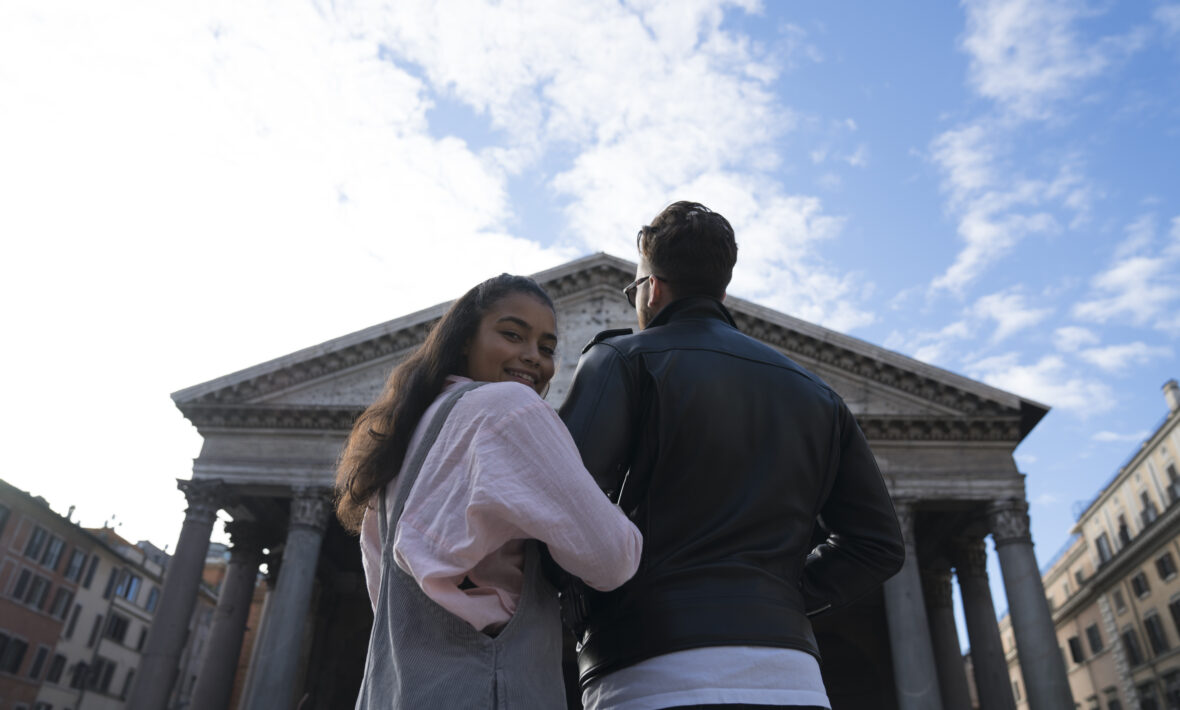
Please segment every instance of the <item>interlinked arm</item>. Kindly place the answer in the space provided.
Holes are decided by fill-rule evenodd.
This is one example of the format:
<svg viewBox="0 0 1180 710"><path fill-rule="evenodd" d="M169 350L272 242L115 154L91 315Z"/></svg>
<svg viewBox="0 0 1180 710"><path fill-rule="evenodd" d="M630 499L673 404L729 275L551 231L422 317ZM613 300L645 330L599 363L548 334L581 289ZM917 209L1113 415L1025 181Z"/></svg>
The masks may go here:
<svg viewBox="0 0 1180 710"><path fill-rule="evenodd" d="M638 384L621 354L608 343L597 343L590 346L581 357L569 392L559 411L579 450L584 464L599 486L612 501L617 501L626 474L629 468L639 412Z"/></svg>

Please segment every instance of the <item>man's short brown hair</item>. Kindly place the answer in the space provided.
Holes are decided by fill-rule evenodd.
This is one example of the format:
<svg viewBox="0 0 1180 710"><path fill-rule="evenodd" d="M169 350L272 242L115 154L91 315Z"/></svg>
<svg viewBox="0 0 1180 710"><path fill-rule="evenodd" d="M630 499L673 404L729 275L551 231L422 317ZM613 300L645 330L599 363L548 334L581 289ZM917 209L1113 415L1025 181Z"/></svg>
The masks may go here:
<svg viewBox="0 0 1180 710"><path fill-rule="evenodd" d="M721 299L731 279L737 255L737 246L731 225L724 217L695 202L679 201L668 206L648 225L641 228L637 236L638 251L650 266L654 274L668 283L676 297L681 298L694 295L706 295Z"/></svg>

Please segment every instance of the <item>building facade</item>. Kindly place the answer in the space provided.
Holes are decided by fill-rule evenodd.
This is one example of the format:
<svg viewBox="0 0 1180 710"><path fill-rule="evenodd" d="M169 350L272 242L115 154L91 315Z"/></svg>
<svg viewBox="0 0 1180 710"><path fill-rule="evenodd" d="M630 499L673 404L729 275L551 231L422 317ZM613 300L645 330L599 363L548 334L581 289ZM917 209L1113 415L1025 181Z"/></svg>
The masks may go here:
<svg viewBox="0 0 1180 710"><path fill-rule="evenodd" d="M449 305L444 303L173 394L174 402L205 439L190 480L178 482L190 502L129 707L155 710L176 682L183 636L180 621L191 616L215 515L220 509L230 514L231 555L205 656L193 693L193 707L226 708L232 696L262 549L270 548L270 585L250 645L252 649L238 707L320 709L352 706L363 669L371 616L356 539L344 533L331 514L331 489L337 455L356 415L378 395L390 370L418 345ZM909 554L903 570L874 595L815 624L835 709L930 710L968 707L968 692L951 605L951 589L956 580L964 599L977 683L988 707L1012 707L1002 646L984 564L984 537L992 535L998 551L1021 662L1037 671L1027 692L1038 709L1073 708L1029 532L1024 479L1012 457L1013 450L1047 411L1045 406L847 336L735 298L726 300L740 329L809 367L843 396L869 439L899 512ZM600 253L536 275L555 301L562 335L558 371L547 399L558 407L570 384L582 343L606 328L635 327L635 314L618 291L635 277L635 264Z"/></svg>
<svg viewBox="0 0 1180 710"><path fill-rule="evenodd" d="M1173 379L1163 386L1167 411L1162 421L1079 516L1069 543L1047 568L1042 578L1073 696L1085 710L1180 710L1180 504L1180 388ZM1018 656L1009 654L1010 681L1016 686L1025 682ZM1002 622L1003 634L1011 634L1011 622Z"/></svg>
<svg viewBox="0 0 1180 710"><path fill-rule="evenodd" d="M161 594L161 584L168 555L146 543L132 544L108 528L87 529L51 510L45 501L0 481L0 640L0 710L120 710L124 707ZM198 614L186 635L185 645L189 674L195 675L200 638L208 633L216 598L209 589L198 590ZM186 699L178 686L162 707L184 707Z"/></svg>

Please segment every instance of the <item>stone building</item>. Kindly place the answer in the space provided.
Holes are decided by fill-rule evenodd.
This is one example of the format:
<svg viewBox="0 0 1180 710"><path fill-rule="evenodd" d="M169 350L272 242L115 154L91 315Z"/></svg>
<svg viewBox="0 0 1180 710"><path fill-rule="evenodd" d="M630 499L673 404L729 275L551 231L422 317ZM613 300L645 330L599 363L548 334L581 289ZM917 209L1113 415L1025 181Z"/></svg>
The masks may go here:
<svg viewBox="0 0 1180 710"><path fill-rule="evenodd" d="M375 398L392 367L418 344L449 304L443 303L175 393L174 402L205 439L191 479L179 483L190 502L129 706L145 710L158 708L175 682L184 626L193 606L215 515L220 508L230 515L231 560L192 701L199 709L228 706L262 549L270 547L272 588L267 595L239 707L250 709L350 707L359 683L371 619L356 542L332 519L330 502L335 460L355 415ZM985 707L1013 707L994 606L984 566L984 537L994 536L1021 659L1033 680L1026 690L1037 710L1073 707L1029 533L1024 478L1013 461L1012 451L1046 413L1046 406L740 299L727 301L741 330L779 349L823 377L845 398L869 439L898 508L909 554L903 570L881 591L816 624L835 708L926 709L967 707L968 693L950 601L952 580L957 577L965 606L976 677ZM600 253L536 275L556 301L563 345L549 399L556 407L566 393L582 344L602 328L635 327L635 315L618 291L634 278L635 265Z"/></svg>
<svg viewBox="0 0 1180 710"><path fill-rule="evenodd" d="M1070 541L1046 568L1043 580L1073 696L1085 710L1180 710L1180 506L1180 387L1172 379L1163 386L1167 410L1163 420L1079 515ZM1017 654L1009 655L1011 682L1017 686L1027 681ZM1004 620L1001 625L1006 641L1011 635L1011 624Z"/></svg>
<svg viewBox="0 0 1180 710"><path fill-rule="evenodd" d="M87 529L51 510L46 502L0 480L0 661L0 709L21 708L28 710L120 710L124 706L160 595L166 554L145 542L133 545L109 528ZM196 657L193 647L210 625L207 617L203 632L199 622L186 634L185 657ZM208 590L199 590L197 607L209 618L217 600ZM179 685L164 707L181 707L185 697ZM189 664L189 675L195 675L196 659Z"/></svg>

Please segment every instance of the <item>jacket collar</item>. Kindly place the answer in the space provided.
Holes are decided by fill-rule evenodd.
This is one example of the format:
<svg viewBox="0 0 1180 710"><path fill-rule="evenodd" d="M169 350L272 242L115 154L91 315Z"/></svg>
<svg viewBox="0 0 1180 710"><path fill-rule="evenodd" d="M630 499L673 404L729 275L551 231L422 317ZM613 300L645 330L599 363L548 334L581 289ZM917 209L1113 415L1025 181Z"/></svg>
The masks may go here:
<svg viewBox="0 0 1180 710"><path fill-rule="evenodd" d="M664 325L674 320L701 318L721 320L736 328L736 324L727 308L718 299L707 296L692 296L676 300L662 309L652 320L646 328L650 328Z"/></svg>

